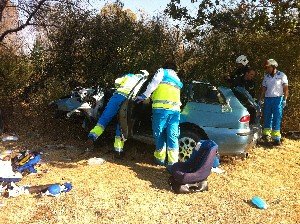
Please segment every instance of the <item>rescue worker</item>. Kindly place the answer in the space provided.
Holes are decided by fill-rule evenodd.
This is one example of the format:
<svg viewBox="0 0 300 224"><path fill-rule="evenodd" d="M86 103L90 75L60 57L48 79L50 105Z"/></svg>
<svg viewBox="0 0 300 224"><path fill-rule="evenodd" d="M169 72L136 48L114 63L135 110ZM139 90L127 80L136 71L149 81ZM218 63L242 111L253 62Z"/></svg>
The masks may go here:
<svg viewBox="0 0 300 224"><path fill-rule="evenodd" d="M235 71L230 76L226 76L225 79L229 84L232 89L234 82L234 80L235 80L239 78L244 75L249 68L248 62L249 62L246 56L244 55L240 55L240 56L236 58L236 63L237 67Z"/></svg>
<svg viewBox="0 0 300 224"><path fill-rule="evenodd" d="M238 86L243 87L248 91L253 98L255 98L255 83L254 79L256 74L256 71L250 67L249 66L243 75L238 77L233 80L232 86L234 87Z"/></svg>
<svg viewBox="0 0 300 224"><path fill-rule="evenodd" d="M104 131L106 127L113 118L117 115L120 108L122 104L128 97L131 92L136 85L143 76L142 74L127 74L115 80L115 84L116 90L111 98L107 104L96 125L90 132L88 135L88 138L93 141L93 142L90 141L86 144L91 145L95 141L96 141L99 137ZM124 143L124 139L123 139L119 124L116 124L116 132L114 144L114 148L115 156L120 158L124 156L124 150L123 152ZM146 70L142 70L147 76Z"/></svg>
<svg viewBox="0 0 300 224"><path fill-rule="evenodd" d="M137 102L142 102L151 96L152 102L152 128L155 141L156 149L154 153L155 161L158 165L172 165L176 162L178 162L179 150L178 138L179 136L180 107L181 106L180 97L180 90L183 85L175 71L176 70L176 66L173 60L167 60L163 68L158 69L150 83L148 84L147 88L143 94L137 97Z"/></svg>
<svg viewBox="0 0 300 224"><path fill-rule="evenodd" d="M288 96L288 80L286 75L282 71L277 70L278 64L274 59L269 59L265 62L264 66L266 73L263 80L261 94L260 98L260 102L264 104L263 117L264 115L263 135L263 139L268 142L270 142L272 138L275 145L281 145L281 136L280 129L283 111L283 109L286 105L287 100Z"/></svg>

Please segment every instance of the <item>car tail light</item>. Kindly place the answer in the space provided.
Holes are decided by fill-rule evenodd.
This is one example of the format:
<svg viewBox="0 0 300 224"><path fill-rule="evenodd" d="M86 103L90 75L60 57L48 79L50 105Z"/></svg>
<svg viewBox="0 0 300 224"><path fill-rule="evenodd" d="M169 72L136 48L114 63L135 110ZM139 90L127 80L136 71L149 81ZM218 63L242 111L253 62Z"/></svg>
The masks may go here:
<svg viewBox="0 0 300 224"><path fill-rule="evenodd" d="M242 123L250 122L250 115L246 115L246 116L241 117L239 121Z"/></svg>

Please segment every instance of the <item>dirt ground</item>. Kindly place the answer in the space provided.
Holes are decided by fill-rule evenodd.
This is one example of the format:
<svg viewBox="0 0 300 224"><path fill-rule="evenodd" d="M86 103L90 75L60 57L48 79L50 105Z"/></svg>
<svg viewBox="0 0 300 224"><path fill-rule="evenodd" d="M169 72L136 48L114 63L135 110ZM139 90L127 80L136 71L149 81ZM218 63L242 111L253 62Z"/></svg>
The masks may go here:
<svg viewBox="0 0 300 224"><path fill-rule="evenodd" d="M80 135L76 135L70 126L63 122L39 123L44 128L38 127L25 119L14 119L9 121L7 128L10 133L14 132L19 135L19 140L15 142L0 142L0 151L7 149L19 150L24 149L42 151L42 161L38 167L38 174L26 176L17 184L35 186L45 184L71 182L73 186L72 190L57 197L34 195L24 195L14 198L8 198L0 197L0 223L99 223L300 223L300 141L286 138L282 146L273 148L256 147L250 150L249 158L243 160L239 158L222 158L220 168L226 172L221 174L212 173L208 178L209 190L205 192L183 195L175 195L167 184L168 174L164 167L157 166L152 163L153 153L153 146L146 145L132 141L126 142L126 157L122 160L115 160L110 153L114 143L106 139L92 152L84 152L84 145ZM251 205L250 201L253 196L258 196L264 199L269 207L265 210L258 209ZM104 158L106 162L101 165L88 165L87 160L94 157Z"/></svg>

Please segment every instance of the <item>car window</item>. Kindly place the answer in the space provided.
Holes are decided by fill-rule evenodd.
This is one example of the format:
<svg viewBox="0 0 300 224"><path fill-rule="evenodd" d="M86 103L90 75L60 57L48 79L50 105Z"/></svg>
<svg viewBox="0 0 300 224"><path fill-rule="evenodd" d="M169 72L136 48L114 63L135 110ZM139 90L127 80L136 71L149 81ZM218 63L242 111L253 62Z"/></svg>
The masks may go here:
<svg viewBox="0 0 300 224"><path fill-rule="evenodd" d="M193 83L192 85L190 94L192 102L193 101L203 103L222 104L224 104L226 101L223 95L218 91L216 87L208 84L202 83Z"/></svg>

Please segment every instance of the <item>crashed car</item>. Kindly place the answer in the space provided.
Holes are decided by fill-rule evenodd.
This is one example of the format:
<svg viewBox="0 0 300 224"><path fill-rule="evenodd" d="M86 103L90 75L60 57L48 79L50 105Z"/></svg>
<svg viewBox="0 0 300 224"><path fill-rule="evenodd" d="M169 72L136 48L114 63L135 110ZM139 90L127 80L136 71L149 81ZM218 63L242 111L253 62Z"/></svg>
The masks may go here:
<svg viewBox="0 0 300 224"><path fill-rule="evenodd" d="M220 155L237 155L246 156L248 148L252 146L259 137L261 128L259 122L260 111L258 106L250 95L244 88L232 90L225 87L216 87L208 83L197 81L193 81L189 83L185 83L181 93L181 99L182 105L181 109L180 132L179 142L180 160L185 161L191 154L198 141L208 139L215 141L218 145L218 150ZM145 91L147 84L151 81L146 74L132 91L128 99L123 103L119 112L119 121L124 138L129 139L133 139L150 144L154 144L154 139L152 133L151 115L152 111L150 98L140 105L135 102L135 97ZM92 89L89 97L88 94L81 94L86 90L80 89L70 97L51 102L56 106L58 110L67 112L67 116L71 116L74 113L83 113L89 118L85 118L84 124L87 120L96 122L98 117L105 106L105 93L103 89ZM89 101L84 99L94 99Z"/></svg>

